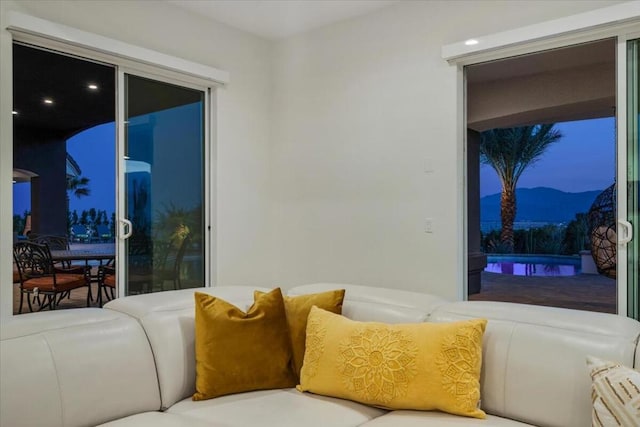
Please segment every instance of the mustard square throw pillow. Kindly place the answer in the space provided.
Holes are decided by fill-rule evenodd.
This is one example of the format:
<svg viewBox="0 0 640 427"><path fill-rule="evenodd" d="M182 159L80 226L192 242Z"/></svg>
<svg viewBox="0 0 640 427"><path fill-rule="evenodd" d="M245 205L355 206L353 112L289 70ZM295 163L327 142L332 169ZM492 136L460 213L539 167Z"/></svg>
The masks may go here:
<svg viewBox="0 0 640 427"><path fill-rule="evenodd" d="M303 362L305 351L306 331L308 315L313 306L323 309L336 314L341 314L345 293L345 289L334 290L311 294L307 294L295 296L284 296L285 311L291 340L293 356L292 362L295 374L299 377ZM254 299L263 294L261 291L254 291Z"/></svg>
<svg viewBox="0 0 640 427"><path fill-rule="evenodd" d="M272 291L259 296L247 312L217 297L202 293L195 292L195 345L196 367L196 392L193 396L193 400L203 400L223 395L255 390L295 387L296 383L296 376L291 368L292 353L281 290L277 288Z"/></svg>
<svg viewBox="0 0 640 427"><path fill-rule="evenodd" d="M480 398L480 377L482 357L482 341L487 321L483 319L446 323L389 324L374 322L359 322L313 307L308 318L307 328L306 349L298 390L351 400L371 405L392 409L437 410L470 417L485 418L485 414L478 406Z"/></svg>

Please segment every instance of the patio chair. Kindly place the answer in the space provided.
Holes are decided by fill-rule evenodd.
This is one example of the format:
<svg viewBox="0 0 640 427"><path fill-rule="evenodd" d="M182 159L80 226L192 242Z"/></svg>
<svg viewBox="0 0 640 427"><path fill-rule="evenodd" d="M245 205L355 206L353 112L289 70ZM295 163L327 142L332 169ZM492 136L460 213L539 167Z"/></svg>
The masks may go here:
<svg viewBox="0 0 640 427"><path fill-rule="evenodd" d="M115 298L116 278L116 273L115 266L99 266L97 278L98 278L98 303L101 308L103 305L103 294L108 302Z"/></svg>
<svg viewBox="0 0 640 427"><path fill-rule="evenodd" d="M96 228L96 236L99 241L104 242L108 242L112 240L113 239L113 235L110 228L106 225L97 225Z"/></svg>
<svg viewBox="0 0 640 427"><path fill-rule="evenodd" d="M74 241L79 242L88 242L90 238L90 235L88 230L84 225L80 224L76 224L71 227L71 236Z"/></svg>
<svg viewBox="0 0 640 427"><path fill-rule="evenodd" d="M153 275L153 261L154 247L153 243L146 235L134 235L128 240L127 267L127 293L130 295L148 293L152 291Z"/></svg>
<svg viewBox="0 0 640 427"><path fill-rule="evenodd" d="M45 234L35 234L31 233L29 236L29 241L35 243L39 243L42 245L46 244L51 251L60 250L69 250L69 239L63 236L56 236ZM72 269L71 262L67 261L55 261L56 267L67 269ZM70 273L74 271L69 271Z"/></svg>
<svg viewBox="0 0 640 427"><path fill-rule="evenodd" d="M70 248L68 238L64 236L48 235L42 235L30 233L29 237L29 241L41 244L46 244L50 250L69 250ZM73 265L71 261L54 261L54 265L58 273L77 274L84 274L86 266ZM40 298L36 297L38 304L40 304ZM70 297L70 293L67 291L67 297Z"/></svg>
<svg viewBox="0 0 640 427"><path fill-rule="evenodd" d="M31 233L28 240L35 243L46 244L48 245L50 250L68 250L69 246L68 239L63 236L47 235L43 235Z"/></svg>
<svg viewBox="0 0 640 427"><path fill-rule="evenodd" d="M20 302L19 313L22 313L24 296L26 293L29 310L33 311L31 296L36 297L39 304L39 312L47 307L54 311L66 293L79 288L90 286L90 271L87 267L81 274L62 272L54 266L50 250L47 244L41 244L27 241L15 243L13 251L14 259L18 271L20 287ZM90 292L87 292L87 306L90 306ZM40 302L40 296L44 296L44 301Z"/></svg>
<svg viewBox="0 0 640 427"><path fill-rule="evenodd" d="M158 264L161 268L154 268L154 279L162 284L166 281L172 281L174 290L181 289L181 266L188 246L191 240L188 234L179 242L175 239L171 241L164 251L160 251L161 255Z"/></svg>

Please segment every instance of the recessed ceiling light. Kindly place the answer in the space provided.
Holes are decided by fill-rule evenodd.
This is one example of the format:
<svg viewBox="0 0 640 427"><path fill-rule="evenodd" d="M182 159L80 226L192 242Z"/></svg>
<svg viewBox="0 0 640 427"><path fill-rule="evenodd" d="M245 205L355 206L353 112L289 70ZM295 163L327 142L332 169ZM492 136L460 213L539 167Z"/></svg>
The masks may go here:
<svg viewBox="0 0 640 427"><path fill-rule="evenodd" d="M475 39L470 39L468 40L464 41L465 45L470 46L475 45L479 43L479 41Z"/></svg>
<svg viewBox="0 0 640 427"><path fill-rule="evenodd" d="M88 89L93 90L97 90L98 88L99 87L95 84L89 84L88 87Z"/></svg>
<svg viewBox="0 0 640 427"><path fill-rule="evenodd" d="M18 112L14 110L12 112L13 115L18 115Z"/></svg>
<svg viewBox="0 0 640 427"><path fill-rule="evenodd" d="M50 98L44 98L43 101L46 104L53 104L53 100Z"/></svg>

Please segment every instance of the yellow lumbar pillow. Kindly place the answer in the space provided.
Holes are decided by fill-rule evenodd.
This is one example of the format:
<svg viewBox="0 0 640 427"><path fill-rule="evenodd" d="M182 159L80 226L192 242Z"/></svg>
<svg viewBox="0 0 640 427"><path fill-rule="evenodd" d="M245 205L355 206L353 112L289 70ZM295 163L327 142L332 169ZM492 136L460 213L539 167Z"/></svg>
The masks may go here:
<svg viewBox="0 0 640 427"><path fill-rule="evenodd" d="M482 340L487 321L483 319L446 323L386 324L374 322L359 322L313 307L308 318L307 328L306 349L299 390L346 399L391 409L437 410L455 414L484 419L485 414L478 406L480 395L479 379L481 370Z"/></svg>
<svg viewBox="0 0 640 427"><path fill-rule="evenodd" d="M304 361L307 320L311 308L315 306L333 313L341 314L345 291L344 289L341 290L335 290L312 294L308 294L296 296L285 296L284 301L286 316L290 334L293 354L293 369L297 376L299 376ZM258 291L254 291L254 298L256 298L264 293Z"/></svg>
<svg viewBox="0 0 640 427"><path fill-rule="evenodd" d="M292 354L281 289L277 288L260 296L246 313L235 306L214 296L195 292L195 344L196 366L196 392L193 396L193 400L203 400L223 395L253 390L294 387L296 383L296 376L291 368Z"/></svg>

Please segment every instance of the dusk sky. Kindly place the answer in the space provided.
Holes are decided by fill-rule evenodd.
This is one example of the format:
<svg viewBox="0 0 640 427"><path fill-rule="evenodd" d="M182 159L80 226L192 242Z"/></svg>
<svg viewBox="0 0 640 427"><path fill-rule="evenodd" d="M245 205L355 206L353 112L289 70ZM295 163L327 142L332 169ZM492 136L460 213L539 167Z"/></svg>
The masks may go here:
<svg viewBox="0 0 640 427"><path fill-rule="evenodd" d="M517 188L551 187L566 192L580 192L594 190L603 190L613 184L615 176L615 119L612 117L599 119L558 123L555 127L563 133L563 138L549 147L540 160L526 169L517 184ZM489 165L482 165L480 175L481 197L501 192L500 182L495 171Z"/></svg>
<svg viewBox="0 0 640 427"><path fill-rule="evenodd" d="M610 118L560 123L555 126L565 135L560 141L551 146L540 160L525 171L518 183L518 188L549 187L568 192L576 192L605 189L613 183L615 174L615 118ZM75 209L80 213L84 209L95 208L101 210L106 210L109 217L115 209L115 132L114 123L108 123L87 130L68 140L67 149L77 162L82 170L82 175L90 178L91 196L78 199L74 196L70 197L71 210ZM481 197L500 192L501 187L495 171L484 164L481 168ZM20 214L29 209L29 185L17 184L14 187L14 213Z"/></svg>
<svg viewBox="0 0 640 427"><path fill-rule="evenodd" d="M116 197L115 190L116 181L115 164L115 145L116 138L114 121L91 128L67 140L67 152L76 160L82 171L82 175L90 179L90 196L78 198L70 194L70 210L77 210L79 214L84 209L89 210L92 206L99 210L106 210L109 217L115 210L115 201Z"/></svg>
<svg viewBox="0 0 640 427"><path fill-rule="evenodd" d="M83 176L89 178L90 196L79 198L70 194L70 210L77 210L79 216L83 209L88 211L92 206L98 210L106 210L109 220L115 208L115 126L112 122L91 128L74 136L67 141L67 150L80 166ZM30 210L29 184L15 184L14 189L14 214L21 214L26 210Z"/></svg>

